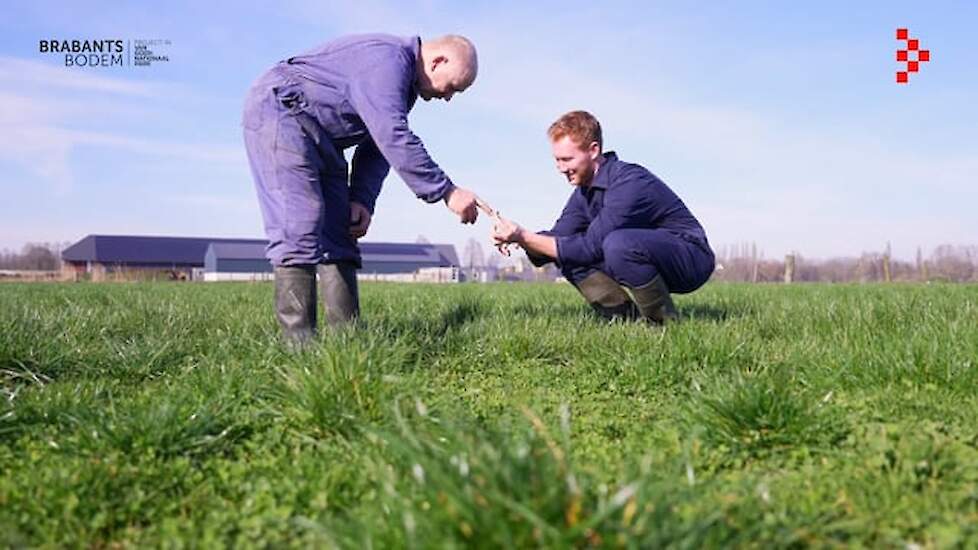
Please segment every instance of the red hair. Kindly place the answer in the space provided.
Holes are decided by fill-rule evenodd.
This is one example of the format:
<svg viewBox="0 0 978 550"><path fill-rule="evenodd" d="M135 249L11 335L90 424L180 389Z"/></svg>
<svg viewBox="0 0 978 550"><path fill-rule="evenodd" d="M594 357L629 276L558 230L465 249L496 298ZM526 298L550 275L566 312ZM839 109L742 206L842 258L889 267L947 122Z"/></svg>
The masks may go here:
<svg viewBox="0 0 978 550"><path fill-rule="evenodd" d="M566 136L570 136L571 140L583 149L588 147L593 142L598 142L599 148L603 147L601 126L597 119L587 111L572 111L563 115L549 127L547 133L551 141L556 141Z"/></svg>

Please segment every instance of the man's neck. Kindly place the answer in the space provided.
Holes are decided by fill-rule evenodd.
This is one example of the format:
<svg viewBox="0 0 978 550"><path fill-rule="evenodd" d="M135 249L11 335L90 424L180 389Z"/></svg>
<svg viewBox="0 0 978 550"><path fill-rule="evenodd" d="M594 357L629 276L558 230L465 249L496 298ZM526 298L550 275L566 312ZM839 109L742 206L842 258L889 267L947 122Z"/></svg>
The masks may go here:
<svg viewBox="0 0 978 550"><path fill-rule="evenodd" d="M588 185L592 183L597 176L599 171L603 165L605 161L605 159L602 152L595 160L593 164L594 164L594 168L591 179Z"/></svg>
<svg viewBox="0 0 978 550"><path fill-rule="evenodd" d="M585 189L589 189L597 176L600 169L603 165L605 160L603 153L593 161L594 169L592 173L591 177L587 183L581 186Z"/></svg>

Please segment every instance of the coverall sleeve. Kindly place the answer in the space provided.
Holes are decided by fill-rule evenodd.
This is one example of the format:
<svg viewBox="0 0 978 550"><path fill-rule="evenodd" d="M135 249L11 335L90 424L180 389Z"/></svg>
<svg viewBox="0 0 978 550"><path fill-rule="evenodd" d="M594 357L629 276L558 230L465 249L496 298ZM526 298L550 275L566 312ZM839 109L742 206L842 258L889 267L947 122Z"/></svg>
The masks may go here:
<svg viewBox="0 0 978 550"><path fill-rule="evenodd" d="M352 179L359 181L364 180L369 187L379 189L379 184L367 181L381 172L380 165L381 157L395 170L417 197L429 203L439 201L453 186L449 178L430 157L420 139L410 129L407 118L408 100L414 80L414 64L405 53L401 52L391 58L372 67L366 68L350 83L349 100L365 125L380 155L371 155L365 150L358 169L364 172L363 176L358 175L357 162L354 166Z"/></svg>
<svg viewBox="0 0 978 550"><path fill-rule="evenodd" d="M647 227L650 220L658 219L662 214L662 205L654 200L654 187L656 180L648 172L638 166L631 166L623 169L617 176L614 185L605 192L603 208L583 232L557 237L558 258L562 265L579 266L595 264L603 260L603 241L608 234L617 229L633 227Z"/></svg>
<svg viewBox="0 0 978 550"><path fill-rule="evenodd" d="M390 166L374 142L372 138L368 137L356 147L352 161L351 185L350 196L351 200L362 204L373 215L377 198L381 190L382 184L389 172Z"/></svg>
<svg viewBox="0 0 978 550"><path fill-rule="evenodd" d="M578 191L575 191L568 200L551 230L538 232L538 234L557 237L571 235L585 231L588 226L588 220L585 209L585 205ZM535 254L529 251L525 251L530 262L536 267L540 267L555 260L544 256Z"/></svg>

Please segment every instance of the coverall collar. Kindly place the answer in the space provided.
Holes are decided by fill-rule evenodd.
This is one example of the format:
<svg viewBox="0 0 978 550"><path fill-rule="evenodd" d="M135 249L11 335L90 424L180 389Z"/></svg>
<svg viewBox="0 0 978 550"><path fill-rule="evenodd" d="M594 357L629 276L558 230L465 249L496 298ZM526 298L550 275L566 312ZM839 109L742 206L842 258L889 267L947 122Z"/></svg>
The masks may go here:
<svg viewBox="0 0 978 550"><path fill-rule="evenodd" d="M616 153L612 151L610 151L603 154L604 159L588 187L593 188L599 188L603 190L607 190L609 183L609 171L608 169L611 163L618 160Z"/></svg>

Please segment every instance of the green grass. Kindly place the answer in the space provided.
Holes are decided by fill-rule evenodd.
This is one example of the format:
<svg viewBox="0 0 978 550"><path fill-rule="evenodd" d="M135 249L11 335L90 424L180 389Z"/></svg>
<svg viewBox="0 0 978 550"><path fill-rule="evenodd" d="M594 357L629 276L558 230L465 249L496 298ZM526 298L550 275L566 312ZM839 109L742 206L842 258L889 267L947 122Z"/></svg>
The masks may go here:
<svg viewBox="0 0 978 550"><path fill-rule="evenodd" d="M760 286L715 284L676 300L685 322L664 329L598 321L567 285L363 285L364 326L327 336L297 354L278 344L269 284L142 284L5 284L0 292L0 546L171 546L506 547L901 546L978 546L978 287L945 285Z"/></svg>

